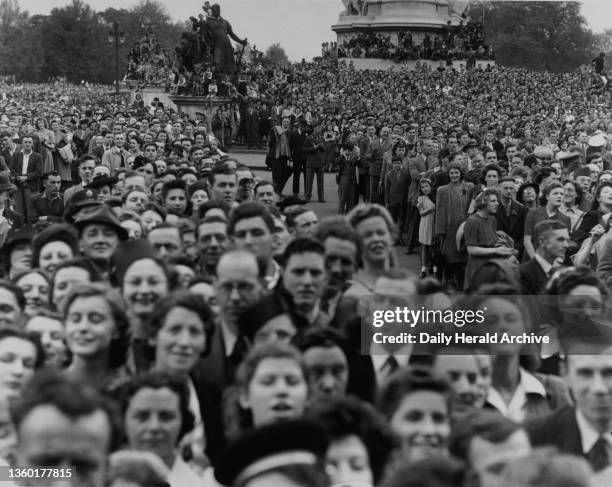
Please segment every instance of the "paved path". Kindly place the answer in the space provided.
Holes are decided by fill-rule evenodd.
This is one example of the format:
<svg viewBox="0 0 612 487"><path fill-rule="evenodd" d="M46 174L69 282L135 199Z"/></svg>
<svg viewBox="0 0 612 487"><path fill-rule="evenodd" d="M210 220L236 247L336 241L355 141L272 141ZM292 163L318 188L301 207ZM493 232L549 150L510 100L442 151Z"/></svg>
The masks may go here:
<svg viewBox="0 0 612 487"><path fill-rule="evenodd" d="M311 202L310 204L316 212L320 219L328 216L337 215L337 206L338 202L337 187L334 174L326 173L324 179L324 193L326 203ZM254 170L257 178L271 181L271 172L265 169L265 155L261 154L245 153L239 153L233 154L230 150L229 154L240 162L249 166ZM420 267L418 254L405 255L405 247L396 247L396 252L401 266L418 273L420 271ZM292 177L287 183L286 188L290 188L292 184Z"/></svg>

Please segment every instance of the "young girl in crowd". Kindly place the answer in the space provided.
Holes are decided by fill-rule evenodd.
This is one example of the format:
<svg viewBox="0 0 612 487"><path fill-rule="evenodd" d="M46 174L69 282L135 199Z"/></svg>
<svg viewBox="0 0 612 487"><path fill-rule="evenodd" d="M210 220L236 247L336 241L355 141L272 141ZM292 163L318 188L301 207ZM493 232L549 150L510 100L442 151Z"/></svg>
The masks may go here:
<svg viewBox="0 0 612 487"><path fill-rule="evenodd" d="M417 206L420 215L419 232L419 236L418 240L420 245L421 261L421 266L420 277L426 277L427 273L437 274L437 267L431 267L432 255L433 231L435 211L435 203L431 200L432 185L430 179L424 178L420 182L419 191L420 195L417 200Z"/></svg>

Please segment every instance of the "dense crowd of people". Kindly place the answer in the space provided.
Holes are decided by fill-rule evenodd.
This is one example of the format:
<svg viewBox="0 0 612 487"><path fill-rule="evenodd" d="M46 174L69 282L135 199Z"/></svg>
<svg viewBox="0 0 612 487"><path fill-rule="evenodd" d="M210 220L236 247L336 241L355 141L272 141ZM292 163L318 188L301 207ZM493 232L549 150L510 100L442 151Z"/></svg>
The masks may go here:
<svg viewBox="0 0 612 487"><path fill-rule="evenodd" d="M419 68L412 72L358 72L323 60L266 71L253 69L231 109L236 134L255 146L266 143L271 179L261 177L225 151L202 113L192 118L160 104L131 103L96 86L0 84L0 425L0 464L23 467L53 467L54 475L76 486L296 486L445 487L610 486L612 473L612 365L609 299L611 282L612 125L609 95L588 93L589 72L550 74L498 67L463 70ZM435 312L433 321L413 323L429 337L465 332L474 340L448 347L431 340L416 345L402 339L411 326L396 317L381 328L377 315L402 308ZM338 187L338 215L321 219L316 200L324 202L325 169L334 170ZM421 254L420 269L401 268L400 245ZM518 339L497 345L483 339L487 333L508 334ZM482 312L484 327L471 327L458 320Z"/></svg>
<svg viewBox="0 0 612 487"><path fill-rule="evenodd" d="M400 30L393 37L385 33L366 31L354 34L344 41L337 49L339 58L371 58L392 59L397 61L414 60L445 60L449 61L458 60L494 60L493 48L484 43L484 28L481 23L469 21L464 25L462 20L459 25L453 26L449 23L438 36L426 33L419 44L413 40L413 36L410 31Z"/></svg>
<svg viewBox="0 0 612 487"><path fill-rule="evenodd" d="M147 33L142 38L135 42L128 52L128 57L127 72L124 78L125 80L136 81L144 85L157 86L165 86L169 84L172 76L172 66L171 57L167 51L163 49L155 34L151 33Z"/></svg>

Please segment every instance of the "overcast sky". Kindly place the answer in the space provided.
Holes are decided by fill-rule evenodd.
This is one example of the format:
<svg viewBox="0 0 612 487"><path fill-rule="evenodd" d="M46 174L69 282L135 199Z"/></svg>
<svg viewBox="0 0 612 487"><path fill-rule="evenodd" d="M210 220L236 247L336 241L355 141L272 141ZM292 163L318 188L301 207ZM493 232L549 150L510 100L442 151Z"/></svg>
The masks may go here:
<svg viewBox="0 0 612 487"><path fill-rule="evenodd" d="M223 17L230 21L234 30L238 36L245 37L260 50L265 50L269 45L278 42L284 47L291 60L298 61L304 58L309 59L320 54L320 43L336 39L331 27L337 20L340 13L344 9L341 0L216 0L221 4ZM612 0L584 0L583 5L583 14L592 29L597 32L612 27ZM204 0L160 0L166 7L172 18L177 21L184 21L190 16L199 14ZM48 14L52 8L66 6L72 0L18 0L23 10L27 10L32 14ZM108 7L127 8L136 4L138 0L84 0L100 12Z"/></svg>

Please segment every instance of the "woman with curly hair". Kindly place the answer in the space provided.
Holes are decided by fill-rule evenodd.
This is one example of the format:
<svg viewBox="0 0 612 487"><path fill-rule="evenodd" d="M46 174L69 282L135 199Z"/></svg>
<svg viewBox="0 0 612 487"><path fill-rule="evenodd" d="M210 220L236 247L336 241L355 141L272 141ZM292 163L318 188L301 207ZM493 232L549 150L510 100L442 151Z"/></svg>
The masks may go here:
<svg viewBox="0 0 612 487"><path fill-rule="evenodd" d="M355 273L351 287L346 291L345 295L357 295L370 294L373 290L376 279L396 265L396 259L393 249L393 243L397 234L397 230L391 216L386 208L377 204L360 204L348 213L347 218L350 225L355 229L363 243L361 268Z"/></svg>

